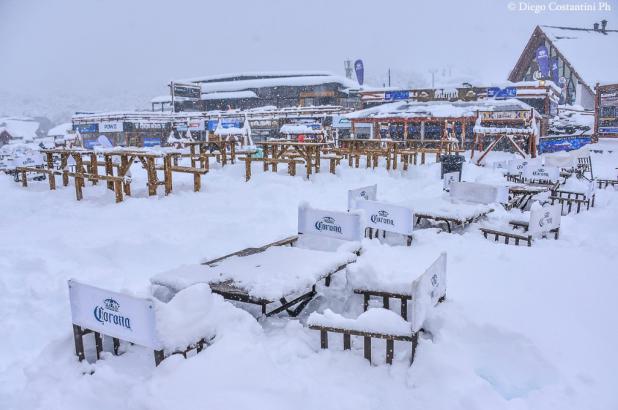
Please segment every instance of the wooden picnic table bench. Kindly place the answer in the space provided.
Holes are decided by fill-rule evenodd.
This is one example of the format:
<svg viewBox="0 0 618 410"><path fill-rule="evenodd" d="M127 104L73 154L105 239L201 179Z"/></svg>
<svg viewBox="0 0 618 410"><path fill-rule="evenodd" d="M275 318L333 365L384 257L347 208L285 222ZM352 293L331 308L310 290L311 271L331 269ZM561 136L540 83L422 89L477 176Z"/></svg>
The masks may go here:
<svg viewBox="0 0 618 410"><path fill-rule="evenodd" d="M493 229L487 228L479 228L483 234L485 238L488 238L488 235L494 235L495 242L499 241L500 237L504 237L504 243L509 245L510 240L513 239L516 245L519 245L520 241L526 242L529 247L532 245L532 235L527 235L525 236L510 232L501 231Z"/></svg>
<svg viewBox="0 0 618 410"><path fill-rule="evenodd" d="M239 159L245 161L245 169L246 181L249 181L251 177L251 162L262 162L264 171L268 171L269 164L272 168L272 172L277 172L278 164L288 164L288 173L291 177L296 175L296 168L297 164L303 164L306 162L299 158L257 158L250 156L245 157L239 157Z"/></svg>

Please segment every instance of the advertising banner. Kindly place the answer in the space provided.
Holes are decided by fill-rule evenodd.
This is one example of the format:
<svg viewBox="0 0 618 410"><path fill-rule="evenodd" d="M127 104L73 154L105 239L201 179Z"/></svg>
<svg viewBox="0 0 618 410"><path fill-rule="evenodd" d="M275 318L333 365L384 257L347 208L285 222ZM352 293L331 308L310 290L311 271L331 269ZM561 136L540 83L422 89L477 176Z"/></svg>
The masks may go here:
<svg viewBox="0 0 618 410"><path fill-rule="evenodd" d="M154 307L151 300L139 298L99 288L81 283L70 279L68 283L72 318L72 322L76 325L113 337L157 350L161 349L161 344L157 337Z"/></svg>
<svg viewBox="0 0 618 410"><path fill-rule="evenodd" d="M298 233L320 235L350 241L361 241L360 215L354 213L320 210L301 206L298 210Z"/></svg>
<svg viewBox="0 0 618 410"><path fill-rule="evenodd" d="M363 201L356 201L357 209L364 210L364 226L385 231L397 233L404 235L412 235L414 220L414 214L412 209L405 207L376 201L367 200Z"/></svg>
<svg viewBox="0 0 618 410"><path fill-rule="evenodd" d="M442 253L423 274L412 283L412 331L417 332L422 328L430 310L443 298L446 296L446 271L447 253Z"/></svg>

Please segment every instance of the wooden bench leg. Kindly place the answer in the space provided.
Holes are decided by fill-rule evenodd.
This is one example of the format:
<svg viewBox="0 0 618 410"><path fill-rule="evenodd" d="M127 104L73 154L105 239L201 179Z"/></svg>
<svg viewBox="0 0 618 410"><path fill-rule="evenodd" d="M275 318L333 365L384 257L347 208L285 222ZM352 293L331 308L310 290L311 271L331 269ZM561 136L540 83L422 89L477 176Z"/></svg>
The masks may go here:
<svg viewBox="0 0 618 410"><path fill-rule="evenodd" d="M194 192L199 192L201 188L201 175L198 173L194 173Z"/></svg>
<svg viewBox="0 0 618 410"><path fill-rule="evenodd" d="M351 339L350 334L344 333L343 336L343 349L346 350L350 350L351 348Z"/></svg>
<svg viewBox="0 0 618 410"><path fill-rule="evenodd" d="M393 339L387 339L386 342L386 363L388 364L392 364L394 353L394 343Z"/></svg>
<svg viewBox="0 0 618 410"><path fill-rule="evenodd" d="M122 202L123 201L123 197L122 182L120 181L114 181L113 180L116 203Z"/></svg>
<svg viewBox="0 0 618 410"><path fill-rule="evenodd" d="M369 306L370 296L369 294L365 293L364 292L363 297L364 298L363 305L364 311L367 311Z"/></svg>
<svg viewBox="0 0 618 410"><path fill-rule="evenodd" d="M324 329L322 329L321 331L320 329L321 348L323 349L327 349L328 347L328 332Z"/></svg>
<svg viewBox="0 0 618 410"><path fill-rule="evenodd" d="M330 161L330 172L331 174L335 174L336 166L336 161L338 161L334 158L331 158Z"/></svg>
<svg viewBox="0 0 618 410"><path fill-rule="evenodd" d="M295 176L296 174L296 162L294 161L290 161L288 164L288 172L290 176Z"/></svg>
<svg viewBox="0 0 618 410"><path fill-rule="evenodd" d="M245 157L245 171L246 181L249 181L251 177L251 160L248 156L246 159Z"/></svg>
<svg viewBox="0 0 618 410"><path fill-rule="evenodd" d="M56 188L55 176L53 172L49 172L48 174L50 190L55 190Z"/></svg>
<svg viewBox="0 0 618 410"><path fill-rule="evenodd" d="M371 337L367 336L364 336L364 356L371 364Z"/></svg>
<svg viewBox="0 0 618 410"><path fill-rule="evenodd" d="M76 197L78 201L82 200L83 198L82 185L81 178L77 177L76 176L75 181Z"/></svg>
<svg viewBox="0 0 618 410"><path fill-rule="evenodd" d="M85 358L85 352L84 348L82 330L80 326L73 324L73 331L75 348L75 352L78 357L78 359L81 363Z"/></svg>
<svg viewBox="0 0 618 410"><path fill-rule="evenodd" d="M404 320L407 320L407 304L408 306L407 299L405 298L401 298L401 315Z"/></svg>
<svg viewBox="0 0 618 410"><path fill-rule="evenodd" d="M25 171L21 171L22 185L23 187L27 187L27 172Z"/></svg>

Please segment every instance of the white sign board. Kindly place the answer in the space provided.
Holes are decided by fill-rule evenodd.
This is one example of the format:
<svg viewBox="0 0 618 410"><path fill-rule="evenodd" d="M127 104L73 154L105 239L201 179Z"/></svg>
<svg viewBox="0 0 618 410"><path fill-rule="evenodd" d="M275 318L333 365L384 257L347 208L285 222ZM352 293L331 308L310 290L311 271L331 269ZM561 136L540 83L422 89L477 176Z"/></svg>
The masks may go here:
<svg viewBox="0 0 618 410"><path fill-rule="evenodd" d="M560 172L559 168L550 166L543 166L535 164L529 164L524 167L524 171L523 176L527 179L532 180L555 181L559 180Z"/></svg>
<svg viewBox="0 0 618 410"><path fill-rule="evenodd" d="M451 184L449 192L451 199L475 203L485 204L500 203L508 203L508 187L504 186L499 186L479 183L467 182L455 182Z"/></svg>
<svg viewBox="0 0 618 410"><path fill-rule="evenodd" d="M356 189L350 190L348 192L348 210L355 209L356 205L355 204L356 200L373 200L373 201L377 200L377 183L376 185L368 186Z"/></svg>
<svg viewBox="0 0 618 410"><path fill-rule="evenodd" d="M529 232L532 236L539 237L546 236L552 230L560 227L561 215L561 207L557 203L556 205L536 206L531 207L529 227Z"/></svg>
<svg viewBox="0 0 618 410"><path fill-rule="evenodd" d="M33 153L18 157L13 160L14 167L34 167L38 166L43 165L44 161L43 156L39 153Z"/></svg>
<svg viewBox="0 0 618 410"><path fill-rule="evenodd" d="M298 233L305 234L312 234L330 237L344 240L357 241L361 241L360 215L352 213L321 210L305 207L299 207L298 212Z"/></svg>
<svg viewBox="0 0 618 410"><path fill-rule="evenodd" d="M511 175L522 175L526 166L531 165L541 165L541 161L537 158L538 159L520 159L510 160L508 163L508 173Z"/></svg>
<svg viewBox="0 0 618 410"><path fill-rule="evenodd" d="M123 122L119 121L102 121L100 122L99 123L99 133L110 132L123 132Z"/></svg>
<svg viewBox="0 0 618 410"><path fill-rule="evenodd" d="M442 253L432 264L412 285L412 328L413 332L419 331L422 327L428 315L428 313L442 298L446 296L446 253Z"/></svg>
<svg viewBox="0 0 618 410"><path fill-rule="evenodd" d="M452 172L448 173L445 173L443 177L443 190L448 191L450 190L450 187L452 183L456 182L460 182L460 173L458 172Z"/></svg>
<svg viewBox="0 0 618 410"><path fill-rule="evenodd" d="M151 300L139 298L115 292L80 283L74 280L68 280L72 318L72 322L76 325L116 338L158 350L163 347L157 336L154 307Z"/></svg>
<svg viewBox="0 0 618 410"><path fill-rule="evenodd" d="M380 202L367 200L365 201L356 201L357 209L364 210L364 226L376 229L407 235L412 235L414 220L413 210L406 207Z"/></svg>

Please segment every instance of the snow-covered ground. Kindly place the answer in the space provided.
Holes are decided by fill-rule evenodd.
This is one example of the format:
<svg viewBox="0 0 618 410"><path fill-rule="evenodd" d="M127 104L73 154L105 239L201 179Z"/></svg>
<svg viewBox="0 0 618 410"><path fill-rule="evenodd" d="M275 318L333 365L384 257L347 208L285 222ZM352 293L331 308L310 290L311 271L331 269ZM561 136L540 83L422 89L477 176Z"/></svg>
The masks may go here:
<svg viewBox="0 0 618 410"><path fill-rule="evenodd" d="M410 172L339 168L336 176L325 173L314 175L311 181L285 175L284 169L277 175L256 169L250 182L245 183L243 163L221 169L215 167L203 180L203 192L193 193L191 177L176 176L172 196L146 197L145 176L134 166L133 196L116 205L113 192L87 185L82 202L76 202L73 185L50 193L45 181L23 188L8 177L0 176L0 359L0 409L179 409L183 408L334 409L618 409L618 298L614 297L618 284L618 191L611 189L598 191L594 210L563 217L560 240L538 240L532 248L500 245L484 239L475 225L450 235L431 229L416 230L412 248L392 248L364 239L365 252L356 263L385 269L408 258L411 271L422 269L416 255L448 253L448 300L439 306L427 327L433 335L421 340L413 367L408 367L407 346L401 346L392 366L384 365L382 344L372 367L362 358L362 343L356 342L352 352L341 352L340 341L333 335L330 350L320 351L319 334L302 326L310 310L327 308L350 317L361 314L363 301L348 288L345 273L336 274L332 288L320 288L321 295L299 319L273 318L259 322L241 309L222 322L213 345L188 360L173 355L155 369L152 351L132 345L121 357L108 354L95 364L79 363L74 354L67 284L68 277L114 289L149 290L149 279L156 274L248 247L257 246L296 233L297 205L304 200L319 208L346 210L348 189L377 183L379 200L408 204L442 196L439 164L412 167ZM463 179L470 181L501 181L499 172L466 164ZM593 164L613 179L618 154L593 154ZM489 220L504 218L506 213L496 211Z"/></svg>

